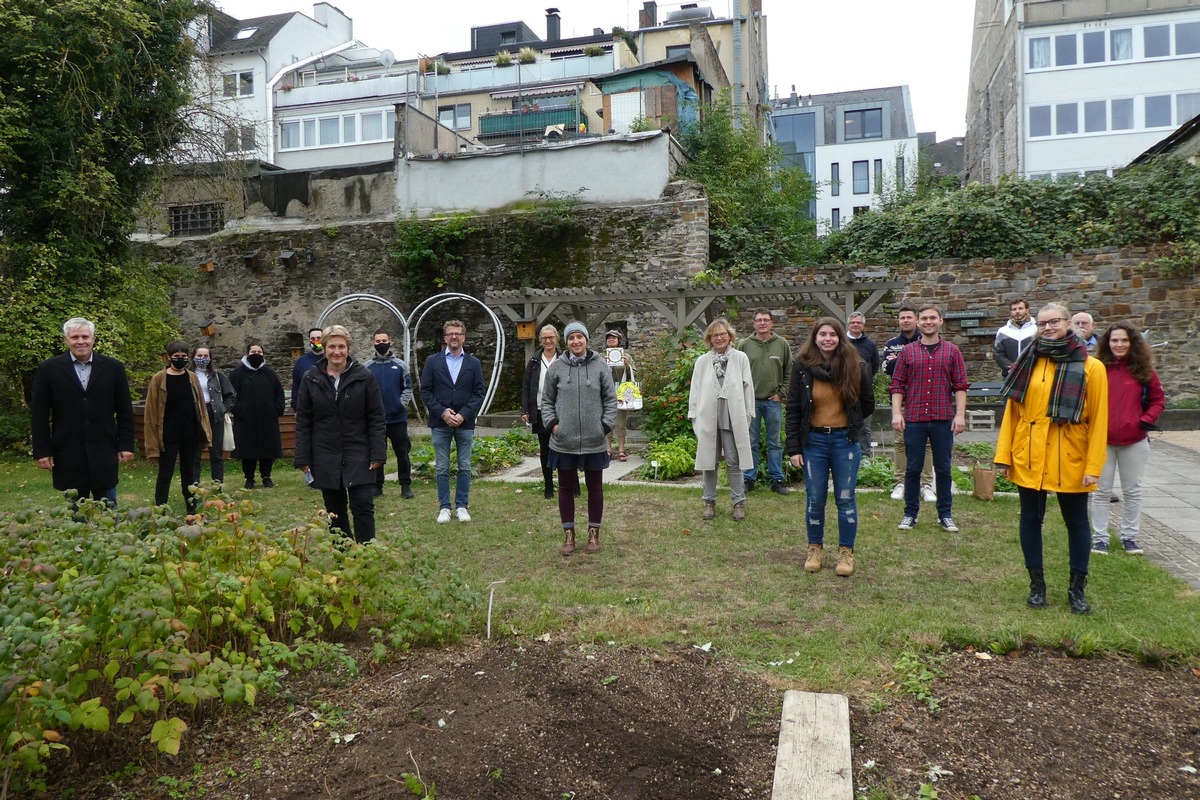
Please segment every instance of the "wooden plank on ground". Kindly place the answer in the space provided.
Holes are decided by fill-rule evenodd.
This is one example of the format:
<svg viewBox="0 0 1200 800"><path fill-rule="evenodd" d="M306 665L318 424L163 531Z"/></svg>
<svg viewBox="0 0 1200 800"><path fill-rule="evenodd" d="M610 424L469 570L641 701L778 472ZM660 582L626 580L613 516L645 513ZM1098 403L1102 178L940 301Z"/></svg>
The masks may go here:
<svg viewBox="0 0 1200 800"><path fill-rule="evenodd" d="M853 800L853 788L848 702L846 696L789 690L785 693L773 786L772 800Z"/></svg>

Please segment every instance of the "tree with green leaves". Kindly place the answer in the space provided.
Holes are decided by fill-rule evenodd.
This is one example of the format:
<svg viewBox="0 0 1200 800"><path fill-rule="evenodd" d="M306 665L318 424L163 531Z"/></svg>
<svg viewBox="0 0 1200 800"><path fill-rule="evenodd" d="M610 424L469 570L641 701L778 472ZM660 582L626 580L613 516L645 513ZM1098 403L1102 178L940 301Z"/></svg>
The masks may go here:
<svg viewBox="0 0 1200 800"><path fill-rule="evenodd" d="M680 176L703 184L709 199L710 223L710 262L712 270L733 275L756 272L777 265L815 264L820 250L815 235L815 224L807 209L816 192L812 179L803 170L785 165L778 146L763 143L754 125L738 124L737 114L725 92L702 112L697 121L684 127L679 136L690 161L681 169Z"/></svg>
<svg viewBox="0 0 1200 800"><path fill-rule="evenodd" d="M6 387L0 406L21 406L35 365L62 348L60 324L76 314L98 321L98 346L134 365L147 365L171 334L168 275L161 269L132 261L127 244L139 203L154 179L156 168L182 137L181 111L190 101L188 86L194 46L187 27L199 10L195 0L0 0L0 294L7 299L0 311L0 383Z"/></svg>

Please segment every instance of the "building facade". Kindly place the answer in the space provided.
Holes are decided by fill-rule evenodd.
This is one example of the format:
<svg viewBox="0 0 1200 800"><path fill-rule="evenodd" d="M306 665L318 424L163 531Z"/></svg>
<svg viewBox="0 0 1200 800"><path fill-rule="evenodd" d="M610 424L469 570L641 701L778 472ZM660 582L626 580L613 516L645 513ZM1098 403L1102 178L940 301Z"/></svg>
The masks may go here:
<svg viewBox="0 0 1200 800"><path fill-rule="evenodd" d="M968 180L994 181L1004 174L1056 178L1096 172L1111 173L1200 113L1200 4L1187 0L977 0L968 103L965 174Z"/></svg>
<svg viewBox="0 0 1200 800"><path fill-rule="evenodd" d="M810 207L819 235L838 230L857 214L880 206L884 198L912 188L917 176L918 139L907 85L818 95L799 96L793 91L790 97L776 99L771 116L775 138L783 152L786 164L804 169L817 185L817 195Z"/></svg>

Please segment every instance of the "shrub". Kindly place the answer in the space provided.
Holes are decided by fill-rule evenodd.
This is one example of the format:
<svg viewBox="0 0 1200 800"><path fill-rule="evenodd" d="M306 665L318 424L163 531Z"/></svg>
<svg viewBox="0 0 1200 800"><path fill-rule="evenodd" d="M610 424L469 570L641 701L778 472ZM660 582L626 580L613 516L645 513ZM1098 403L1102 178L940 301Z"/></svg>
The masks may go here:
<svg viewBox="0 0 1200 800"><path fill-rule="evenodd" d="M107 734L116 726L153 723L149 739L161 752L178 753L190 717L220 702L254 704L259 690L273 688L283 668L302 669L337 661L337 652L320 640L369 618L375 623L376 651L452 641L463 633L478 596L453 575L436 568L431 558L406 537L387 545L349 546L319 518L279 533L254 520L260 508L252 501L209 497L202 515L176 518L145 508L111 512L98 503L84 502L77 514L66 504L49 512L33 508L0 516L0 557L7 566L6 591L0 595L0 727L11 732L0 751L6 769L29 778L44 770L55 750L67 750L68 737Z"/></svg>
<svg viewBox="0 0 1200 800"><path fill-rule="evenodd" d="M858 475L857 486L861 487L884 488L891 488L894 484L894 464L891 458L881 456L873 456L862 459Z"/></svg>
<svg viewBox="0 0 1200 800"><path fill-rule="evenodd" d="M519 464L525 456L539 454L538 440L521 426L515 426L501 436L476 436L472 444L472 470L475 475L490 474ZM434 477L436 467L433 446L429 443L412 450L410 457L413 472L427 477ZM456 459L451 459L450 470L452 475L457 473Z"/></svg>
<svg viewBox="0 0 1200 800"><path fill-rule="evenodd" d="M697 445L696 437L689 435L683 435L667 441L657 441L650 444L645 453L646 463L640 470L641 477L647 480L658 480L665 481L690 476L696 472L694 468ZM653 467L651 462L658 462L658 468Z"/></svg>
<svg viewBox="0 0 1200 800"><path fill-rule="evenodd" d="M686 340L676 343L671 337L664 337L657 342L658 353L650 352L643 363L642 374L649 376L664 376L658 380L643 381L643 419L642 428L649 442L668 441L693 435L692 425L687 416L692 372L695 360L705 350L688 344Z"/></svg>

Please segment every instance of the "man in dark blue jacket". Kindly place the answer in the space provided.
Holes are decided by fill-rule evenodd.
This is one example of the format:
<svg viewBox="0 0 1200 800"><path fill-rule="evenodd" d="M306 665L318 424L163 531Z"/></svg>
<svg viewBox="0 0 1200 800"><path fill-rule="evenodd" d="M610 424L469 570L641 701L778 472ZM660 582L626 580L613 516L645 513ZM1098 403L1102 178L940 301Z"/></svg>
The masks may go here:
<svg viewBox="0 0 1200 800"><path fill-rule="evenodd" d="M293 369L290 405L294 411L297 407L297 400L302 379L308 370L324 357L322 341L322 329L318 327L310 328L308 333L310 349L303 354L296 360Z"/></svg>
<svg viewBox="0 0 1200 800"><path fill-rule="evenodd" d="M457 519L461 522L471 522L468 506L471 477L471 453L476 418L482 407L485 391L480 360L464 351L466 328L461 320L449 320L443 326L444 350L428 358L421 373L421 387L422 399L426 407L435 455L437 492L440 506L437 523L445 523L451 520L449 465L451 443L457 452L457 472L455 502Z"/></svg>
<svg viewBox="0 0 1200 800"><path fill-rule="evenodd" d="M413 390L410 372L405 362L393 354L390 335L384 328L375 332L373 337L375 353L366 365L375 377L381 393L386 416L386 435L396 455L398 463L398 477L403 498L408 499L414 497L411 488L411 464L409 456L411 445L407 427L407 407L412 398ZM375 496L383 495L385 469L381 468L377 472Z"/></svg>

